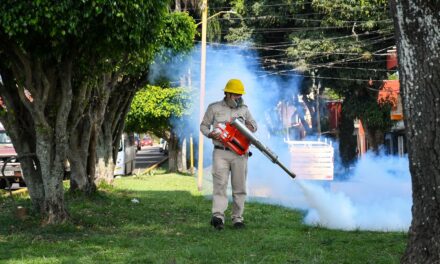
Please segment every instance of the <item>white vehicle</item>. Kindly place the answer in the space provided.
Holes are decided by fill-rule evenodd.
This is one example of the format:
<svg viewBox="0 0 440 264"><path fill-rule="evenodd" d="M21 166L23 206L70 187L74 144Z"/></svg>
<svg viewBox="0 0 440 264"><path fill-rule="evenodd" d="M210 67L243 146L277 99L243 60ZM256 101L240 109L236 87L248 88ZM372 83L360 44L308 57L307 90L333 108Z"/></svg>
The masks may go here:
<svg viewBox="0 0 440 264"><path fill-rule="evenodd" d="M17 162L15 158L17 155L11 140L7 134L2 124L0 122L0 189L7 187L13 183L18 183L21 185L25 185L24 180L22 176L21 166L19 162ZM4 173L1 172L4 166Z"/></svg>
<svg viewBox="0 0 440 264"><path fill-rule="evenodd" d="M136 151L137 147L135 143L135 139L133 134L122 133L120 142L119 147L119 151L117 157L116 164L114 172L114 175L129 175L133 172L135 165Z"/></svg>

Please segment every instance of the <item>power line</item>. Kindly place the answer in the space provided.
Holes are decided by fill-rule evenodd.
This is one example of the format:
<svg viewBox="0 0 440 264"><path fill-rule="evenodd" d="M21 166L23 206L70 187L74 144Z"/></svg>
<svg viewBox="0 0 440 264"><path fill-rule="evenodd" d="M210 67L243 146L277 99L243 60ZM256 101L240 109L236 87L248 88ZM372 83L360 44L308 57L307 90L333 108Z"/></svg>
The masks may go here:
<svg viewBox="0 0 440 264"><path fill-rule="evenodd" d="M263 46L253 46L236 44L226 43L206 42L209 44L213 46L223 46L234 47L242 49L259 50L278 51L285 52L285 49L276 49ZM349 55L354 56L363 55L360 53L338 52L327 52L307 51L300 51L303 53L313 54L328 55ZM366 46L376 44L385 41L394 39L394 36L390 36L392 37L383 38L376 40L371 43L367 43L360 47L364 47ZM381 54L374 54L377 55L383 55ZM195 42L199 42L201 41L197 41Z"/></svg>
<svg viewBox="0 0 440 264"><path fill-rule="evenodd" d="M373 81L378 81L382 82L384 80L382 79L369 79L349 78L332 77L328 76L319 76L305 75L292 73L280 72L282 71L278 72L270 73L266 74L257 76L254 78L260 78L272 75L292 76L303 77L313 77L317 79L339 80L344 81L360 81L364 82ZM294 71L292 70L291 70L289 71Z"/></svg>
<svg viewBox="0 0 440 264"><path fill-rule="evenodd" d="M258 33L262 34L267 33L290 33L303 32L325 30L332 30L339 29L352 30L353 26L352 25L349 25L345 26L330 26L308 27L288 27L282 28L284 27L270 28L258 28L250 27L249 30L250 33ZM220 35L226 35L231 33L231 29L240 29L238 28L230 28L228 29L223 29L219 31ZM388 31L388 29L382 29L382 31Z"/></svg>
<svg viewBox="0 0 440 264"><path fill-rule="evenodd" d="M376 31L371 31L357 34L356 36L352 34L341 36L324 38L318 39L322 41L327 40L336 40L348 38L355 38L361 36L375 35L378 34L383 33L383 35L387 35L391 33L391 32L388 33L381 30L374 30ZM295 44L290 41L288 42L281 42L276 45L273 45L268 43L266 43L270 45L266 45L264 46L270 48L275 47L280 47L291 46ZM367 39L363 39L362 42L363 42ZM382 36L377 36L380 37Z"/></svg>
<svg viewBox="0 0 440 264"><path fill-rule="evenodd" d="M312 1L310 2L299 3L283 4L265 5L258 5L261 7L265 7L282 6L298 6L307 4L311 4L314 2ZM230 9L233 7L231 6L225 6L221 7L222 6L218 7L211 7L208 9L213 10L219 10ZM190 10L199 10L199 8L188 8L185 10L183 11ZM175 10L174 10L172 11L177 11Z"/></svg>
<svg viewBox="0 0 440 264"><path fill-rule="evenodd" d="M285 3L273 4L263 5L259 5L259 7L276 7L295 6L301 6L311 4L315 3L313 2L315 1L311 1L309 2L297 3L299 2L294 3L284 4ZM210 7L209 9L214 11L219 10L219 11L233 8L233 6L222 6L218 7ZM375 6L374 8L368 8L368 11L375 10L379 10L385 8L383 7L378 6L380 7ZM199 8L186 8L181 11L196 10L199 10ZM359 10L360 7L356 6L352 8ZM348 10L344 9L342 10L340 10L340 12L344 12ZM322 5L318 5L317 8L322 7ZM181 10L175 10L175 9L171 11L179 11ZM387 5L386 9L389 9Z"/></svg>
<svg viewBox="0 0 440 264"><path fill-rule="evenodd" d="M293 16L274 16L268 15L266 16L259 16L241 17L219 18L217 19L220 20L257 20L261 19L262 20L266 19L281 18L289 20L297 20L301 22L320 22L329 21L326 19L314 19L301 17ZM393 22L393 20L391 19L385 19L381 20L339 20L336 22L341 23L360 23L360 25L374 22L375 23L386 23ZM326 13L309 13L312 14L317 14L326 15ZM196 19L196 21L197 21L201 19ZM303 15L307 15L309 14L305 14Z"/></svg>

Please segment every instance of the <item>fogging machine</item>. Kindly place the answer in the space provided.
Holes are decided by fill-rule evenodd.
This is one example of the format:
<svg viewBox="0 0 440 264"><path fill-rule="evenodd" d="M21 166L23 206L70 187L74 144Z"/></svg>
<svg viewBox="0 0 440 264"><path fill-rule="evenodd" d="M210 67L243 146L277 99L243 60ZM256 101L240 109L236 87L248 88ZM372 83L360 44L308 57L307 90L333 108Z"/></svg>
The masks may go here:
<svg viewBox="0 0 440 264"><path fill-rule="evenodd" d="M247 153L249 148L250 144L252 144L262 152L265 156L284 170L290 177L294 178L297 176L286 167L278 160L278 156L266 146L262 144L242 122L239 117L231 121L233 122L219 123L216 128L220 131L220 140L223 145L233 151L239 155L243 155Z"/></svg>

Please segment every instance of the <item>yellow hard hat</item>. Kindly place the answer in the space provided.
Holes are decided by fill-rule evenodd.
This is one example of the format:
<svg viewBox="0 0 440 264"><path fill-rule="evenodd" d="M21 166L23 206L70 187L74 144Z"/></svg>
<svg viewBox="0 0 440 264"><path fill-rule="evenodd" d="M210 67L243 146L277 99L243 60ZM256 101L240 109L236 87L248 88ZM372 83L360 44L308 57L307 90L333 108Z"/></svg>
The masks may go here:
<svg viewBox="0 0 440 264"><path fill-rule="evenodd" d="M230 79L226 85L224 89L224 92L232 93L237 94L245 94L244 86L242 82L238 79Z"/></svg>

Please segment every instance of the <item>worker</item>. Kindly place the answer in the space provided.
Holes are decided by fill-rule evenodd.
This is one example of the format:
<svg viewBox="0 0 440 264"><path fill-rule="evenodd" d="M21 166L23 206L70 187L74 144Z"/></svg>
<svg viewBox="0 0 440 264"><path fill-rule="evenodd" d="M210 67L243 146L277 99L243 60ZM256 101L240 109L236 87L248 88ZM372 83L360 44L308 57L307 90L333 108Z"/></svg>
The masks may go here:
<svg viewBox="0 0 440 264"><path fill-rule="evenodd" d="M232 222L234 228L240 229L245 227L243 216L244 206L246 195L246 184L248 153L241 156L237 154L222 144L220 140L220 132L215 129L218 124L229 122L236 118L241 118L248 129L254 133L257 129L257 125L248 108L244 103L242 96L245 92L243 83L237 79L231 79L227 83L224 89L224 96L223 100L210 104L207 109L200 125L200 129L203 134L212 140L214 146L213 155L213 165L212 169L213 181L213 196L211 225L216 229L220 230L224 228L225 218L225 212L228 206L227 188L230 174L231 180L233 204L232 211Z"/></svg>

